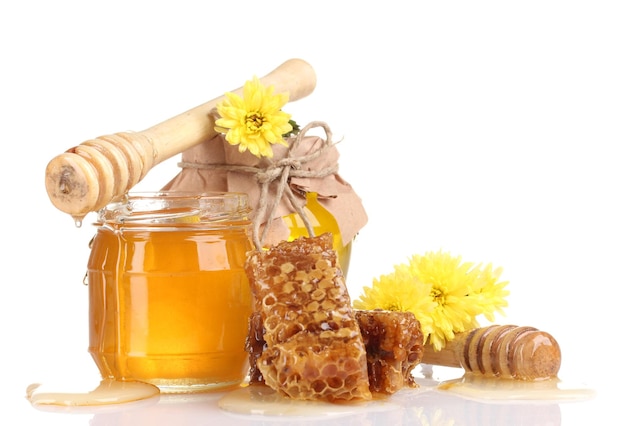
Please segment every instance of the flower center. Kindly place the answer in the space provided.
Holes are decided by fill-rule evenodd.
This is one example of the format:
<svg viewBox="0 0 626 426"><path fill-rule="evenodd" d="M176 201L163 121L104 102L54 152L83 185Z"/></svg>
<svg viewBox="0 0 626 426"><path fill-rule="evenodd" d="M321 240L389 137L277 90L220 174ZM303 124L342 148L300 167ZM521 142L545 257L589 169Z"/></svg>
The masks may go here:
<svg viewBox="0 0 626 426"><path fill-rule="evenodd" d="M264 116L256 112L247 112L245 120L247 132L254 133L259 132L265 121Z"/></svg>
<svg viewBox="0 0 626 426"><path fill-rule="evenodd" d="M391 303L384 308L384 309L390 311L402 311L402 307L399 304L395 303Z"/></svg>
<svg viewBox="0 0 626 426"><path fill-rule="evenodd" d="M445 295L440 289L436 288L433 287L431 290L430 295L433 301L434 301L440 306L446 305L445 304Z"/></svg>

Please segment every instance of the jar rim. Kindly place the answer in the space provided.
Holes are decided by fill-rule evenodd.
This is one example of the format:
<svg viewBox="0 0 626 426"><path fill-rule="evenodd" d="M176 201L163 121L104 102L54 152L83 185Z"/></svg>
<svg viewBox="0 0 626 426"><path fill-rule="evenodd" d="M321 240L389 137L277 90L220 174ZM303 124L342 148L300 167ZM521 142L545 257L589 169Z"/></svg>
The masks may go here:
<svg viewBox="0 0 626 426"><path fill-rule="evenodd" d="M152 191L130 192L120 200L110 203L98 212L98 223L167 225L176 224L193 226L194 225L229 221L247 221L251 210L248 204L248 194L239 192L207 192L173 191L163 190L161 191Z"/></svg>
<svg viewBox="0 0 626 426"><path fill-rule="evenodd" d="M163 197L180 198L243 198L247 199L248 195L242 192L214 191L205 191L201 192L193 191L171 190L161 190L157 191L133 191L126 193L123 199L146 198L161 198Z"/></svg>

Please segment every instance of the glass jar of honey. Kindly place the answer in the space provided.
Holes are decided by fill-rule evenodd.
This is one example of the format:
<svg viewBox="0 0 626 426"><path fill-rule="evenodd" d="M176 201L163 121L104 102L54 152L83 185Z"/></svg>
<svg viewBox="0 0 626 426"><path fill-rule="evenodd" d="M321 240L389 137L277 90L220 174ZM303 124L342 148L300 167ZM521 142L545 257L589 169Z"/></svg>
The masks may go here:
<svg viewBox="0 0 626 426"><path fill-rule="evenodd" d="M193 392L224 388L240 384L246 376L248 364L245 342L252 305L251 295L244 267L247 252L252 249L247 195L239 193L196 193L166 192L131 194L122 201L108 205L98 213L98 229L92 243L87 272L89 291L89 350L103 378L143 381L158 386L162 392Z"/></svg>

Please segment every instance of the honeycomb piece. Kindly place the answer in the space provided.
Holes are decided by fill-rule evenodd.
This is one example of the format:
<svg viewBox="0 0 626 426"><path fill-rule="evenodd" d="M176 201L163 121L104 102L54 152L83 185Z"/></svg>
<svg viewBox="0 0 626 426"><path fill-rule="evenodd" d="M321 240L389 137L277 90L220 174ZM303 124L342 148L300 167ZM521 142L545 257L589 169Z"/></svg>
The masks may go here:
<svg viewBox="0 0 626 426"><path fill-rule="evenodd" d="M251 253L246 262L246 272L249 279L256 309L260 314L264 331L263 337L267 346L258 357L256 363L266 384L278 392L293 399L337 401L359 399L371 399L368 380L366 351L338 262L336 253L332 248L332 235L327 233L316 237L302 237L291 242L282 242L266 251L258 251Z"/></svg>
<svg viewBox="0 0 626 426"><path fill-rule="evenodd" d="M411 373L415 366L421 362L423 351L423 335L419 323L412 313L376 310L372 311L356 310L355 313L365 345L367 361L369 388L372 393L379 393L392 394L405 387L417 387ZM264 383L263 375L257 365L257 361L266 346L263 337L263 328L260 312L255 312L251 315L249 335L246 344L246 349L250 356L250 366L249 375L251 384Z"/></svg>
<svg viewBox="0 0 626 426"><path fill-rule="evenodd" d="M406 312L375 310L356 310L355 313L366 348L370 392L392 394L406 386L411 387L417 387L411 372L421 361L423 354L423 336L419 322L412 313Z"/></svg>

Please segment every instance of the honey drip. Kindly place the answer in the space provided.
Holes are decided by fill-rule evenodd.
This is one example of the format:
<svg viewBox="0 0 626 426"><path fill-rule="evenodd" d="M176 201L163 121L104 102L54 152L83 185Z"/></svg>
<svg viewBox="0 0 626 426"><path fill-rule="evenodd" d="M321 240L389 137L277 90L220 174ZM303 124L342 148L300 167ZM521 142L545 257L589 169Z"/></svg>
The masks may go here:
<svg viewBox="0 0 626 426"><path fill-rule="evenodd" d="M73 220L74 220L74 224L76 228L81 228L83 222L84 216L72 216Z"/></svg>

